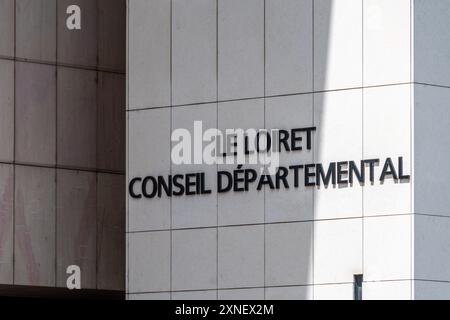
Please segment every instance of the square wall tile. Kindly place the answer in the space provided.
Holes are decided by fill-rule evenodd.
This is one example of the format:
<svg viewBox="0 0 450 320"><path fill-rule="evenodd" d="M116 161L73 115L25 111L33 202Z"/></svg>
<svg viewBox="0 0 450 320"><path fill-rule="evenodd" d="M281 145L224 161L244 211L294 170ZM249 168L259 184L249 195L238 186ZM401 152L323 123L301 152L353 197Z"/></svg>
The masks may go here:
<svg viewBox="0 0 450 320"><path fill-rule="evenodd" d="M253 288L251 289L241 289L223 290L219 290L218 293L218 299L221 300L264 300L264 288Z"/></svg>
<svg viewBox="0 0 450 320"><path fill-rule="evenodd" d="M172 292L172 300L217 300L217 290L209 290L207 291L190 291L176 292Z"/></svg>
<svg viewBox="0 0 450 320"><path fill-rule="evenodd" d="M202 102L217 101L217 0L193 0L189 1L179 0L175 0L172 4L172 46L173 80L173 104L177 105Z"/></svg>
<svg viewBox="0 0 450 320"><path fill-rule="evenodd" d="M170 160L171 150L171 145L170 141L171 135L171 112L170 108L163 108L129 112L129 120L128 124L129 128L129 148L128 152L134 156L129 159L129 168L128 172L130 180L136 177L157 176L162 175L166 176L170 174L171 170L171 164ZM129 212L128 231L141 231L162 229L166 229L170 228L171 222L171 198L164 195L160 198L156 197L151 199L146 198L134 199L129 196ZM141 185L135 187L136 193L141 191Z"/></svg>
<svg viewBox="0 0 450 320"><path fill-rule="evenodd" d="M289 189L283 188L271 190L269 187L265 191L265 222L285 222L290 221L313 220L313 194L314 190L311 188L305 188L301 182L298 188L295 188L294 174L291 169L288 177ZM304 95L299 95L280 97L266 98L265 109L265 127L269 130L287 130L289 133L291 129L310 127L313 125L313 97L311 93ZM306 135L302 136L303 146L301 151L287 151L283 148L279 154L279 165L285 167L313 162L313 150L307 150L306 145ZM299 181L304 181L303 171L299 171Z"/></svg>
<svg viewBox="0 0 450 320"><path fill-rule="evenodd" d="M13 211L14 193L14 170L12 165L0 164L0 241L0 283L5 284L13 284L13 279L14 267L13 260L14 232L13 234L14 226L14 215Z"/></svg>
<svg viewBox="0 0 450 320"><path fill-rule="evenodd" d="M450 144L450 136L448 128L450 128L450 116L449 112L450 90L447 88L440 88L431 86L415 85L414 92L414 175L414 212L417 213L450 216L450 171L448 164L450 157L450 151L448 147Z"/></svg>
<svg viewBox="0 0 450 320"><path fill-rule="evenodd" d="M414 81L416 82L446 86L450 86L450 75L447 71L450 66L450 62L448 58L450 54L450 30L448 27L448 22L450 18L450 3L445 0L437 0L433 1L423 0L414 0L414 42L413 46L414 50Z"/></svg>
<svg viewBox="0 0 450 320"><path fill-rule="evenodd" d="M313 276L313 222L305 222L303 223L294 223L272 224L266 225L265 238L265 275L266 279L265 284L269 286L298 285L312 284Z"/></svg>
<svg viewBox="0 0 450 320"><path fill-rule="evenodd" d="M374 184L367 180L364 189L364 215L369 216L383 214L406 214L411 213L411 179L396 181L389 175L382 184L379 180L386 158L391 158L398 171L399 156L403 158L403 174L411 175L411 89L411 85L397 85L364 89L364 119L363 123L364 131L364 159L381 159L375 170L376 174Z"/></svg>
<svg viewBox="0 0 450 320"><path fill-rule="evenodd" d="M127 26L126 22L127 16L127 0L97 0L98 10L97 24L98 38L98 63L99 67L104 68L122 71L125 71L126 63L126 47L127 43L126 38L126 34Z"/></svg>
<svg viewBox="0 0 450 320"><path fill-rule="evenodd" d="M172 232L172 290L187 290L210 289L217 288L217 228L210 229L177 230Z"/></svg>
<svg viewBox="0 0 450 320"><path fill-rule="evenodd" d="M177 107L172 110L172 133L176 130L187 130L191 135L192 141L190 150L191 154L190 164L179 164L172 162L172 174L183 174L200 172L205 173L206 186L212 193L203 195L172 197L172 228L179 228L198 227L217 226L217 165L204 163L204 159L200 159L199 164L194 164L194 153L196 149L194 140L197 134L194 126L196 121L201 121L202 135L209 129L215 129L217 126L217 104L206 104L200 105L181 107ZM202 146L201 155L209 143L204 142ZM173 148L181 142L172 142Z"/></svg>
<svg viewBox="0 0 450 320"><path fill-rule="evenodd" d="M408 300L412 299L412 294L411 283L410 279L405 281L392 281L370 282L364 282L362 290L363 292L363 300Z"/></svg>
<svg viewBox="0 0 450 320"><path fill-rule="evenodd" d="M83 172L67 170L57 170L57 242L56 246L57 250L57 287L66 287L67 276L66 271L68 266L73 265L79 266L81 270L81 289L95 289L97 285L96 273L97 241L96 229L97 195L96 174L89 172Z"/></svg>
<svg viewBox="0 0 450 320"><path fill-rule="evenodd" d="M267 287L265 290L265 299L270 300L312 300L313 296L313 286L291 286L287 287Z"/></svg>
<svg viewBox="0 0 450 320"><path fill-rule="evenodd" d="M254 97L262 97L264 94L264 0L249 0L245 1L237 0L219 0L218 5L218 68L219 72L218 76L219 82L218 90L219 94L219 100L224 100Z"/></svg>
<svg viewBox="0 0 450 320"><path fill-rule="evenodd" d="M218 239L218 246L219 250L218 254L219 288L260 287L264 286L264 226L233 227L219 228ZM219 291L219 297L221 296Z"/></svg>
<svg viewBox="0 0 450 320"><path fill-rule="evenodd" d="M56 4L57 0L16 0L16 57L35 60L56 62L56 18Z"/></svg>
<svg viewBox="0 0 450 320"><path fill-rule="evenodd" d="M102 72L98 72L98 79L97 93L98 97L97 104L98 109L97 118L97 168L105 170L125 172L125 158L126 154L125 141L126 132L125 131L126 121L125 94L126 82L125 75Z"/></svg>
<svg viewBox="0 0 450 320"><path fill-rule="evenodd" d="M15 171L15 268L14 276L16 285L43 286L51 287L55 285L55 258L56 210L56 173L55 169L40 168L34 167L16 166Z"/></svg>
<svg viewBox="0 0 450 320"><path fill-rule="evenodd" d="M329 167L330 163L335 162L352 160L357 162L362 159L362 90L347 90L315 94L314 107L314 123L317 128L314 137L314 162L323 164L325 171ZM321 181L321 187L315 187L314 200L314 219L326 219L362 216L362 187L359 183L338 185L325 187Z"/></svg>
<svg viewBox="0 0 450 320"><path fill-rule="evenodd" d="M126 183L124 175L98 173L97 180L97 288L104 290L125 290L125 243L124 239L125 229L125 189Z"/></svg>
<svg viewBox="0 0 450 320"><path fill-rule="evenodd" d="M50 65L16 62L16 117L15 122L16 126L15 131L15 158L18 162L31 164L54 165L56 160L56 68Z"/></svg>
<svg viewBox="0 0 450 320"><path fill-rule="evenodd" d="M446 217L440 217L420 215L414 215L414 279L440 281L450 281L450 237L448 231L450 227L450 218Z"/></svg>
<svg viewBox="0 0 450 320"><path fill-rule="evenodd" d="M0 37L2 40L0 43L0 56L6 56L10 57L14 56L14 51L15 41L14 37L15 23L15 0L0 0Z"/></svg>
<svg viewBox="0 0 450 320"><path fill-rule="evenodd" d="M87 0L58 0L58 42L58 63L95 67L97 65L98 25L97 1ZM81 29L73 30L67 29L66 22L69 16L66 12L70 5L76 5L80 7L81 11Z"/></svg>
<svg viewBox="0 0 450 320"><path fill-rule="evenodd" d="M270 0L265 2L265 33L266 37L265 42L266 66L266 95L290 94L301 92L311 92L313 85L313 0L288 0L282 1L274 0Z"/></svg>
<svg viewBox="0 0 450 320"><path fill-rule="evenodd" d="M129 50L128 56L129 66L129 109L143 107L168 106L171 102L171 23L171 1L161 0L134 0L129 2L129 33L130 37L128 46Z"/></svg>
<svg viewBox="0 0 450 320"><path fill-rule="evenodd" d="M14 87L15 83L14 76L14 61L0 60L0 88L3 88L0 92L0 161L8 162L12 162L14 158Z"/></svg>
<svg viewBox="0 0 450 320"><path fill-rule="evenodd" d="M397 280L412 279L411 268L411 264L413 245L411 237L411 215L405 216L396 216L374 217L364 219L364 281Z"/></svg>
<svg viewBox="0 0 450 320"><path fill-rule="evenodd" d="M257 191L257 183L253 183L247 192L224 192L218 194L218 217L219 225L245 224L254 223L260 223L264 222L264 190ZM255 100L233 101L234 102L219 103L218 122L218 127L224 134L227 130L244 129L260 129L264 128L264 103L263 99L253 99ZM224 171L231 172L237 168L237 157L231 155L223 159L235 164L222 164L218 166L219 172ZM264 166L259 162L256 164L249 164L250 157L246 155L244 169L254 169L259 174ZM226 186L227 178L224 178L221 186Z"/></svg>
<svg viewBox="0 0 450 320"><path fill-rule="evenodd" d="M170 248L170 232L166 231L159 232L137 233L129 234L129 250L128 254L129 264L129 283L128 292L134 293L158 291L170 291L170 261L171 257Z"/></svg>
<svg viewBox="0 0 450 320"><path fill-rule="evenodd" d="M57 141L58 145L57 160L58 165L63 166L77 168L96 168L97 163L97 73L94 71L83 70L71 68L58 67L58 121L57 125L58 135Z"/></svg>
<svg viewBox="0 0 450 320"><path fill-rule="evenodd" d="M362 41L362 6L363 0L314 0L314 91L359 87L362 87L362 50L363 46Z"/></svg>
<svg viewBox="0 0 450 320"><path fill-rule="evenodd" d="M363 8L364 20L364 86L369 86L398 83L406 82L410 82L411 78L411 0L365 0Z"/></svg>
<svg viewBox="0 0 450 320"><path fill-rule="evenodd" d="M342 219L340 220L316 221L314 227L314 284L348 283L352 283L355 274L362 274L363 245L362 240L362 234L363 228L362 219Z"/></svg>
<svg viewBox="0 0 450 320"><path fill-rule="evenodd" d="M314 285L314 300L354 300L354 291L353 284L349 283L343 283L345 284Z"/></svg>

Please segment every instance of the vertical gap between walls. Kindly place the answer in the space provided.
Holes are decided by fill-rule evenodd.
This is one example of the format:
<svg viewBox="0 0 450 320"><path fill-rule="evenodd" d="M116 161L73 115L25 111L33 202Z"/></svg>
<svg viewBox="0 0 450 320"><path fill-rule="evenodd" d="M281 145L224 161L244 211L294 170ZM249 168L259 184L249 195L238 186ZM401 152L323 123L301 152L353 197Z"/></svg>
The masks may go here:
<svg viewBox="0 0 450 320"><path fill-rule="evenodd" d="M314 85L315 79L315 11L314 0L311 0L312 4L312 55L312 106L311 105L312 113L312 123L314 127L315 125L315 83ZM312 285L311 299L314 300L315 285L314 284L314 270L315 264L314 266L315 250L315 187L312 191L312 224L311 247L311 252L312 250L311 259L312 259L311 264L312 269L311 271L312 277L311 281ZM313 164L315 161L315 149L314 147L312 154L313 160Z"/></svg>
<svg viewBox="0 0 450 320"><path fill-rule="evenodd" d="M126 58L125 56L126 70L125 82L126 88L126 104L125 109L126 133L126 185L128 184L127 177L130 171L129 170L129 118L128 114L129 100L129 38L130 40L129 34L130 8L130 4L129 0L127 0L126 3ZM125 236L126 260L125 269L126 267L125 291L126 295L126 299L128 299L129 285L129 238L128 234L129 228L129 197L127 192L127 188L125 188L126 210L126 232Z"/></svg>
<svg viewBox="0 0 450 320"><path fill-rule="evenodd" d="M14 128L13 131L13 152L12 159L13 157L12 173L13 177L12 186L12 195L13 193L12 202L12 222L13 226L12 243L12 284L15 284L15 254L16 256L15 247L15 216L16 212L15 207L15 202L16 194L15 196L16 180L16 163L15 165L16 157L16 136L17 138L16 129L17 128L16 121L16 62L17 48L16 50L17 36L17 4L16 0L14 2L14 15L13 13L14 21L14 49L13 56L14 54L13 63L13 74L14 78L13 83L13 96L14 94L13 119Z"/></svg>
<svg viewBox="0 0 450 320"><path fill-rule="evenodd" d="M365 137L364 128L364 119L365 99L364 101L365 93L365 82L364 65L365 61L364 52L364 47L365 49L364 42L365 38L364 37L365 30L364 25L364 0L362 0L362 7L361 11L362 15L362 23L361 27L362 32L361 37L362 35L362 68L361 72L362 76L362 89L361 96L362 100L361 110L361 114L362 142L361 140L362 151L361 158L364 159L364 135ZM365 250L364 252L365 242L365 210L364 201L365 185L363 185L361 189L361 198L362 204L361 202L362 224L362 249L361 254L362 252L361 261L361 274L364 274L364 269L365 265L364 262L364 258ZM361 286L363 287L364 278L363 277Z"/></svg>
<svg viewBox="0 0 450 320"><path fill-rule="evenodd" d="M216 129L220 128L219 127L219 102L218 104L219 98L219 1L221 0L216 0ZM216 295L216 299L219 300L219 195L216 191L216 288L217 286ZM216 177L217 177L217 173L219 169L219 166L216 160ZM216 158L217 160L217 149L216 151ZM216 141L216 147L217 145L217 139ZM218 137L216 135L216 140Z"/></svg>
<svg viewBox="0 0 450 320"><path fill-rule="evenodd" d="M264 127L265 129L267 127L266 118L266 0L264 0L263 5L263 34L264 38L263 61L263 71L264 77L263 81L264 89L264 100L263 98L264 111L263 115ZM264 198L263 202L264 204L263 208L264 208L264 246L264 275L264 300L266 300L266 290L267 292L266 285L266 191L266 187L264 184L264 192L263 194ZM265 170L267 168L265 164Z"/></svg>
<svg viewBox="0 0 450 320"><path fill-rule="evenodd" d="M96 184L96 250L95 258L96 270L96 288L99 289L100 274L99 265L99 259L101 255L102 257L101 250L102 250L101 243L101 237L98 237L103 233L105 220L103 214L100 215L102 218L99 225L99 193L99 184L101 172L99 157L100 147L99 133L100 111L99 104L100 106L100 101L99 97L102 83L100 68L101 68L100 53L101 27L101 23L100 19L101 15L101 8L99 0L97 0L96 17L96 24L97 28L96 32L97 38L97 42L96 49L97 53L96 58L96 120L95 124L96 140ZM104 70L109 72L114 68L106 68L105 66ZM98 231L100 227L101 232Z"/></svg>
<svg viewBox="0 0 450 320"><path fill-rule="evenodd" d="M172 166L171 151L170 153L171 147L171 135L173 128L172 129L173 113L173 109L172 105L173 101L173 0L170 0L170 121L169 144L169 152L170 170L170 174L172 174ZM172 218L173 220L172 213L172 197L170 197L170 257L170 300L174 299L173 298L173 292L172 294L173 286L173 274L172 276L173 269L172 265L173 261L173 230L172 232L173 225Z"/></svg>
<svg viewBox="0 0 450 320"><path fill-rule="evenodd" d="M57 232L58 212L57 207L58 203L57 199L58 191L57 193L58 181L58 169L56 169L58 162L58 75L59 77L58 68L58 61L59 57L58 44L58 38L59 34L58 29L58 21L59 23L58 12L59 7L58 5L58 1L56 1L56 32L55 36L56 50L55 59L56 63L55 70L55 116L55 167L54 171L55 187L55 197L54 204L55 202L54 212L55 234L54 238L55 252L55 258L54 256L55 264L55 288L58 284L57 278L58 270L57 237Z"/></svg>
<svg viewBox="0 0 450 320"><path fill-rule="evenodd" d="M413 82L414 76L413 74L414 70L414 54L413 52L414 48L413 44L414 22L414 13L413 0L410 0L410 173L411 177L410 182L410 215L411 213L410 222L410 278L412 279L410 285L410 299L414 301L414 287L415 283L414 278L414 252L415 254L414 243L415 218L414 209L414 175L413 177L414 171L414 130L413 132L414 124L414 104L415 106L414 92L415 86Z"/></svg>

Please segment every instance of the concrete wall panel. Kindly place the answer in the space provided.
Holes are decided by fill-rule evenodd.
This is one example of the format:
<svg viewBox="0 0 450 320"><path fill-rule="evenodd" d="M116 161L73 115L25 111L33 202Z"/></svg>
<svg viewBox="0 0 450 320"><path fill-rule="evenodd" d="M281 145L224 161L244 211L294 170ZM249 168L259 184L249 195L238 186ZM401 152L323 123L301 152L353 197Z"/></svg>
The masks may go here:
<svg viewBox="0 0 450 320"><path fill-rule="evenodd" d="M81 70L70 68L58 67L58 74L58 157L57 162L60 166L79 168L96 168L97 160L97 154L96 150L97 146L97 99L96 84L97 74L93 71Z"/></svg>
<svg viewBox="0 0 450 320"><path fill-rule="evenodd" d="M164 106L170 105L171 97L171 78L170 73L171 67L170 62L171 53L170 49L171 29L170 19L171 15L170 8L170 1L164 0L155 0L151 1L143 0L134 0L129 2L129 53L128 57L129 65L129 87L130 91L129 108Z"/></svg>
<svg viewBox="0 0 450 320"><path fill-rule="evenodd" d="M312 284L313 280L312 270L313 264L313 222L306 222L304 223L292 223L272 224L266 225L265 236L265 284L268 286L301 285Z"/></svg>
<svg viewBox="0 0 450 320"><path fill-rule="evenodd" d="M442 217L421 215L416 215L414 218L414 279L422 280L443 281L450 281L450 238L448 234L448 228L450 228L450 218L446 217Z"/></svg>
<svg viewBox="0 0 450 320"><path fill-rule="evenodd" d="M412 279L412 237L412 218L409 214L402 216L396 216L374 217L364 219L364 281L401 280Z"/></svg>
<svg viewBox="0 0 450 320"><path fill-rule="evenodd" d="M14 180L13 165L0 164L0 283L5 284L13 284L13 229L14 221L13 214Z"/></svg>
<svg viewBox="0 0 450 320"><path fill-rule="evenodd" d="M0 137L0 161L12 161L14 157L14 82L14 61L0 60Z"/></svg>
<svg viewBox="0 0 450 320"><path fill-rule="evenodd" d="M104 68L116 70L125 71L126 61L125 53L126 54L125 46L126 42L126 0L98 0L98 6L97 16L98 24L98 64L100 68Z"/></svg>
<svg viewBox="0 0 450 320"><path fill-rule="evenodd" d="M233 227L219 228L218 239L218 266L219 288L231 288L260 287L264 286L264 226L259 225L255 226ZM221 295L219 291L219 299Z"/></svg>
<svg viewBox="0 0 450 320"><path fill-rule="evenodd" d="M343 91L334 91L323 93L317 93L314 97L314 125L318 128L314 136L314 162L321 163L327 166L330 162L354 160L357 161L362 159L362 114L363 110L362 105L362 90L347 90ZM314 215L315 219L328 219L348 217L362 217L362 186L358 183L354 183L353 186L348 185L323 187L325 186L316 187L314 195Z"/></svg>
<svg viewBox="0 0 450 320"><path fill-rule="evenodd" d="M56 6L57 0L16 0L16 56L21 58L53 62L56 62L56 18Z"/></svg>
<svg viewBox="0 0 450 320"><path fill-rule="evenodd" d="M447 147L450 143L450 116L449 112L450 90L447 88L442 88L430 86L415 85L414 90L414 115L415 119L414 124L414 171L415 175L414 186L414 209L415 213L429 214L450 216L450 169L448 166L450 155L450 149Z"/></svg>
<svg viewBox="0 0 450 320"><path fill-rule="evenodd" d="M29 164L54 165L56 156L56 67L48 65L16 62L16 126L15 157L16 161Z"/></svg>
<svg viewBox="0 0 450 320"><path fill-rule="evenodd" d="M450 283L448 282L425 281L413 280L414 292L414 300L450 300Z"/></svg>
<svg viewBox="0 0 450 320"><path fill-rule="evenodd" d="M96 266L96 259L97 255L96 248L97 243L96 238L96 219L97 211L96 198L97 194L96 173L66 170L57 170L57 287L65 287L68 275L66 273L67 267L71 265L76 265L80 267L81 271L81 287L87 289L93 289L97 287Z"/></svg>
<svg viewBox="0 0 450 320"><path fill-rule="evenodd" d="M125 284L125 243L124 239L125 227L125 196L125 176L118 174L109 174L99 173L97 177L97 288L103 290L124 290Z"/></svg>
<svg viewBox="0 0 450 320"><path fill-rule="evenodd" d="M408 85L393 86L370 88L364 89L364 118L363 122L364 132L364 159L372 159L379 158L383 160L390 156L398 169L398 157L403 157L403 164L404 174L412 175L411 156L411 117L411 93L412 87ZM373 185L368 181L364 188L364 216L395 214L411 214L411 180L395 180L389 177L382 184L376 181ZM382 169L383 163L380 163L378 169Z"/></svg>
<svg viewBox="0 0 450 320"><path fill-rule="evenodd" d="M97 168L109 171L124 171L125 165L125 92L125 76L120 74L107 73L103 72L98 72L97 104Z"/></svg>
<svg viewBox="0 0 450 320"><path fill-rule="evenodd" d="M353 300L354 292L353 283L344 283L342 284L336 284L314 285L314 300Z"/></svg>
<svg viewBox="0 0 450 320"><path fill-rule="evenodd" d="M270 0L265 2L265 39L266 70L265 74L266 80L266 95L289 94L303 92L312 92L313 82L313 0L290 0L286 1Z"/></svg>
<svg viewBox="0 0 450 320"><path fill-rule="evenodd" d="M362 273L363 250L362 239L363 226L362 219L344 219L340 220L316 221L314 225L314 284L353 283L353 275Z"/></svg>
<svg viewBox="0 0 450 320"><path fill-rule="evenodd" d="M369 0L364 2L363 8L364 34L364 85L368 86L409 82L411 78L411 10L411 0Z"/></svg>
<svg viewBox="0 0 450 320"><path fill-rule="evenodd" d="M15 21L15 0L0 0L0 39L2 39L0 42L0 56L6 56L10 57L14 56L14 51L15 41L14 37Z"/></svg>
<svg viewBox="0 0 450 320"><path fill-rule="evenodd" d="M256 97L262 97L264 94L264 1L260 0L250 0L246 1L234 0L220 0L218 10L218 60L219 100L223 100Z"/></svg>
<svg viewBox="0 0 450 320"><path fill-rule="evenodd" d="M267 287L265 290L265 299L270 300L312 300L313 296L313 286L291 286L287 287Z"/></svg>
<svg viewBox="0 0 450 320"><path fill-rule="evenodd" d="M187 230L178 230L172 232L172 290L188 290L211 289L217 288L217 228L207 228L209 229Z"/></svg>
<svg viewBox="0 0 450 320"><path fill-rule="evenodd" d="M447 71L450 66L450 62L449 58L450 52L450 30L448 27L448 22L450 18L450 3L445 0L437 0L433 1L421 0L414 0L414 42L413 46L414 50L414 80L417 82L437 85L450 86L450 75Z"/></svg>
<svg viewBox="0 0 450 320"><path fill-rule="evenodd" d="M205 172L205 176L208 183L208 187L212 190L212 194L189 197L173 197L171 205L172 219L172 227L177 228L202 227L216 226L218 217L217 212L217 166L204 164L178 164L172 163L171 170L173 174L183 174L197 172ZM217 104L206 104L194 106L178 107L172 110L172 130L181 129L188 130L192 138L194 137L194 121L201 121L202 125L203 131L217 127ZM192 146L191 154L192 158L194 157L193 146ZM179 142L172 142L173 147Z"/></svg>
<svg viewBox="0 0 450 320"><path fill-rule="evenodd" d="M189 1L179 0L174 0L172 6L172 31L173 91L173 104L177 105L182 104L211 101L217 101L217 48L216 44L217 38L217 0L193 0Z"/></svg>
<svg viewBox="0 0 450 320"><path fill-rule="evenodd" d="M217 290L210 290L206 291L193 291L173 292L172 295L172 300L216 300L218 295Z"/></svg>
<svg viewBox="0 0 450 320"><path fill-rule="evenodd" d="M58 6L58 63L62 63L66 64L95 67L97 63L98 32L97 27L98 22L97 15L97 1L89 0L58 0ZM66 21L69 16L66 11L70 5L76 5L80 7L81 11L81 29L77 30L69 30L66 25Z"/></svg>
<svg viewBox="0 0 450 320"><path fill-rule="evenodd" d="M252 188L247 192L231 192L218 194L218 219L219 225L227 225L240 224L259 223L264 222L264 193L256 190L256 188ZM225 133L227 129L245 129L255 128L259 129L264 128L264 103L263 99L253 99L247 100L219 103L218 118L218 129ZM229 157L235 164L220 164L218 167L219 172L223 170L227 171L236 169L237 165L235 158ZM245 168L252 168L258 172L263 168L263 164L257 163L258 164L245 165Z"/></svg>
<svg viewBox="0 0 450 320"><path fill-rule="evenodd" d="M392 281L370 282L363 282L363 300L410 300L412 297L412 281L407 280L405 281Z"/></svg>
<svg viewBox="0 0 450 320"><path fill-rule="evenodd" d="M218 293L218 299L221 300L264 300L264 288L252 288L250 289L239 289L223 290L219 290Z"/></svg>
<svg viewBox="0 0 450 320"><path fill-rule="evenodd" d="M129 266L129 280L128 292L133 293L163 291L170 291L170 262L171 256L170 241L170 232L164 231L159 232L137 233L129 234L129 247L131 251L128 252Z"/></svg>
<svg viewBox="0 0 450 320"><path fill-rule="evenodd" d="M170 174L171 165L170 164L170 139L171 135L170 131L171 115L170 109L164 108L162 109L148 110L135 112L129 115L130 128L129 135L129 152L134 155L129 163L129 175L131 178L138 177L145 177L148 175L166 175ZM171 222L170 204L171 200L167 197L148 199L133 199L129 196L129 206L130 210L128 231L139 231L169 229Z"/></svg>
<svg viewBox="0 0 450 320"><path fill-rule="evenodd" d="M313 188L307 188L303 186L296 188L294 186L294 177L291 173L288 178L290 189L282 188L278 190L271 190L268 187L265 191L265 219L266 223L275 222L300 221L311 220L314 218L313 205ZM299 95L268 98L265 102L265 127L270 130L289 130L294 128L311 127L313 124L313 94ZM307 147L300 151L288 152L283 151L279 153L280 166L286 167L313 162L313 150L307 150ZM300 172L300 181L304 180L303 172Z"/></svg>
<svg viewBox="0 0 450 320"><path fill-rule="evenodd" d="M16 166L15 205L15 284L20 285L47 286L55 286L56 276L55 268L56 224L56 169L38 168L34 167Z"/></svg>
<svg viewBox="0 0 450 320"><path fill-rule="evenodd" d="M314 90L318 91L325 90L359 87L362 85L362 6L363 0L314 0Z"/></svg>

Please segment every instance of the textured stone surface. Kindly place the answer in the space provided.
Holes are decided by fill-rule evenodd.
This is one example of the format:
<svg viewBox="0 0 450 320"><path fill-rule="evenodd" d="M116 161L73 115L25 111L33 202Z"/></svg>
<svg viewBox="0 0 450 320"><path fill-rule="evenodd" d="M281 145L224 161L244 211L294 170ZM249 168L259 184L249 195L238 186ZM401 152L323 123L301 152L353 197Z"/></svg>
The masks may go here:
<svg viewBox="0 0 450 320"><path fill-rule="evenodd" d="M40 168L34 167L16 166L15 205L15 284L22 285L45 286L55 286L55 266L56 204L56 173L55 169Z"/></svg>
<svg viewBox="0 0 450 320"><path fill-rule="evenodd" d="M16 62L16 117L15 121L16 125L15 155L16 161L29 164L50 165L54 165L56 156L56 67L42 64Z"/></svg>
<svg viewBox="0 0 450 320"><path fill-rule="evenodd" d="M16 53L17 57L35 60L54 62L56 61L56 6L57 0L16 0Z"/></svg>

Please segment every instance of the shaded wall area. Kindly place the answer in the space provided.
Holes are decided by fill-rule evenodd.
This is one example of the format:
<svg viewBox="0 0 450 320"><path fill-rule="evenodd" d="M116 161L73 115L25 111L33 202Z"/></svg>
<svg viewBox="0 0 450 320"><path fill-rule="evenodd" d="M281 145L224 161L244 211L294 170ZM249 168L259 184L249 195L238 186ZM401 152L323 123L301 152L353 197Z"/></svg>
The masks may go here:
<svg viewBox="0 0 450 320"><path fill-rule="evenodd" d="M78 265L81 269L82 289L124 290L125 260L124 256L125 200L125 33L126 5L124 0L0 0L0 285L52 287L65 287L67 278L66 269L68 265ZM67 7L73 4L79 5L82 12L82 30L69 31L66 27Z"/></svg>

